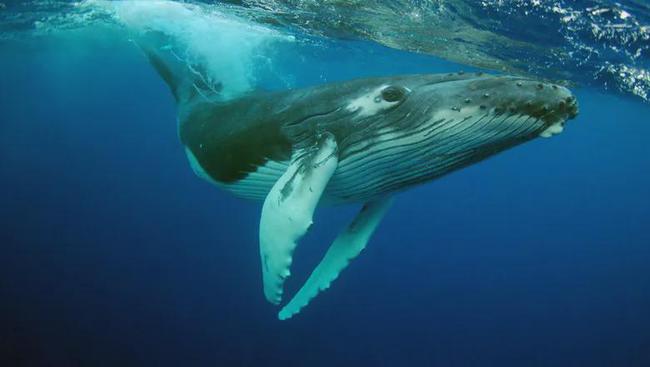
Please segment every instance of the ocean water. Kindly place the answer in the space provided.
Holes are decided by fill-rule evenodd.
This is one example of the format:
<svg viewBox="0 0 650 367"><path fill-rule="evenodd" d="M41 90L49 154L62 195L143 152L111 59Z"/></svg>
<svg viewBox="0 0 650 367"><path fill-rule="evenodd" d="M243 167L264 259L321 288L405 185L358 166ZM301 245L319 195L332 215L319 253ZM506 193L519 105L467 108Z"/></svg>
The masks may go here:
<svg viewBox="0 0 650 367"><path fill-rule="evenodd" d="M465 2L374 2L375 13L356 2L328 2L319 9L316 2L246 2L223 4L156 2L6 2L0 9L0 339L1 366L650 366L650 106L647 102L648 7L645 2L571 2L540 2L515 1L478 13ZM187 46L187 55L207 64L211 75L224 81L224 94L234 97L252 89L284 89L367 76L480 70L500 58L508 71L547 79L562 75L580 102L580 113L559 136L533 141L442 178L396 195L395 203L366 248L333 285L292 320L278 321L277 308L263 299L257 231L262 203L239 199L193 175L178 139L174 98L132 40L142 28L166 31ZM355 213L354 205L319 208L313 228L297 250L287 292L294 294L337 233ZM475 27L448 28L450 43L469 43L465 53L431 52L426 25L401 24L418 35L406 42L394 28L377 31L388 14L406 13L458 19ZM557 40L547 33L543 14L572 17L577 33L615 20L596 18L615 14L625 27L614 27L587 42L566 43L567 29ZM584 54L567 54L576 44L597 50L590 63L578 63ZM592 72L609 62L620 72L598 78ZM528 46L536 44L568 52L561 63L557 54ZM476 48L485 51L481 62L461 58ZM493 42L518 39L489 50L476 37ZM431 23L431 39L443 37L443 30ZM482 14L488 18L478 26L472 19ZM515 20L508 30L500 27L510 17ZM521 69L524 54L532 68ZM530 28L515 28L527 19ZM546 59L558 61L545 70Z"/></svg>

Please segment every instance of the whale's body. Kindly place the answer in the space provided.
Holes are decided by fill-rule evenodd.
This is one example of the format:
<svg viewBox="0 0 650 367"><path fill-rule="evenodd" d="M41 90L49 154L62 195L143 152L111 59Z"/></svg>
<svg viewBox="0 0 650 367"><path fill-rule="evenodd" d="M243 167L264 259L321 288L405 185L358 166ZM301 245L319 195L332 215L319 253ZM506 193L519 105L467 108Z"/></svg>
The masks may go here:
<svg viewBox="0 0 650 367"><path fill-rule="evenodd" d="M180 136L193 166L199 175L242 197L263 201L273 185L286 170L294 154L316 144L318 135L326 132L334 135L338 148L339 163L321 198L325 203L365 202L441 176L538 136L553 126L560 127L567 115L575 114L575 100L566 88L508 76L497 77L481 73L475 74L456 73L431 75L414 75L354 80L302 89L252 95L225 103L197 102L181 115ZM392 88L396 94L404 93L403 100L385 101L381 93Z"/></svg>
<svg viewBox="0 0 650 367"><path fill-rule="evenodd" d="M300 89L250 94L234 100L223 101L218 98L219 84L209 84L194 67L190 73L179 72L167 63L158 50L148 49L147 53L151 62L170 86L178 103L179 117L179 135L193 169L201 177L239 196L264 201L260 223L260 248L265 297L272 303L281 303L284 282L289 275L293 252L299 240L311 226L313 213L319 203L363 203L362 209L346 230L342 231L304 285L280 313L280 319L289 318L307 304L320 291L327 288L340 272L365 246L389 206L394 193L431 180L540 136L549 136L562 131L563 123L577 115L577 101L568 89L557 85L511 76L495 76L482 73L462 73L396 76L352 80Z"/></svg>

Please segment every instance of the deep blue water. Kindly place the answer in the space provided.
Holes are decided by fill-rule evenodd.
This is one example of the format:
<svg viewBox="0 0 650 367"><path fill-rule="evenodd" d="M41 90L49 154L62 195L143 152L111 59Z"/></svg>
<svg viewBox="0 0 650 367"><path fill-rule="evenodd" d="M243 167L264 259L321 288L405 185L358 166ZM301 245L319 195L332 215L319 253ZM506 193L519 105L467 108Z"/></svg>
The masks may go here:
<svg viewBox="0 0 650 367"><path fill-rule="evenodd" d="M582 112L557 138L533 141L489 160L401 194L363 254L341 276L337 282L294 319L280 322L276 317L277 309L263 300L256 234L261 204L237 199L193 176L177 138L174 101L161 80L132 45L110 43L74 45L59 41L28 45L5 42L0 48L0 356L7 366L650 366L650 144L650 107L633 99L576 88ZM454 71L461 66L365 44L347 43L284 57L280 69L293 69L298 86L367 75ZM289 293L295 290L355 208L337 207L319 210L314 228L298 250Z"/></svg>

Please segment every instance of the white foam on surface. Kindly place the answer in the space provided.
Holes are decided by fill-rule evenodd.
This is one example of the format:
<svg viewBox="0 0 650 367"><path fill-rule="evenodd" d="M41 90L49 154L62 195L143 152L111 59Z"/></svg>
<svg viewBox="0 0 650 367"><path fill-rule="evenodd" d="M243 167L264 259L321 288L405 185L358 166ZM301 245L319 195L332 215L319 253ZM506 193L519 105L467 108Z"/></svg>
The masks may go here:
<svg viewBox="0 0 650 367"><path fill-rule="evenodd" d="M129 0L117 1L89 0L82 3L83 6L100 8L113 16L115 20L132 32L141 33L153 31L163 33L172 40L175 52L180 50L180 57L190 63L203 65L210 79L219 82L223 86L222 95L224 99L233 98L254 89L256 64L267 62L276 42L293 42L293 37L225 12L223 6L209 6L165 0Z"/></svg>

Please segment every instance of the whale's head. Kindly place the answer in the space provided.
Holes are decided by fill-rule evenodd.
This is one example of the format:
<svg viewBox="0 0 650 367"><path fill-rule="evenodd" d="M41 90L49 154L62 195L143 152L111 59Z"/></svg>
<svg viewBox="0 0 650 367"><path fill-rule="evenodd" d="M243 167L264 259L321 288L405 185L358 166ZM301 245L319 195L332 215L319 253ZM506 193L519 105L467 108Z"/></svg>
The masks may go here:
<svg viewBox="0 0 650 367"><path fill-rule="evenodd" d="M408 78L387 89L382 90L383 95L394 90L402 90L404 107L408 109L426 111L425 115L429 114L436 123L432 127L463 128L463 131L456 131L461 135L465 134L476 135L478 144L493 144L504 139L526 140L538 136L547 137L561 132L565 122L576 117L578 113L577 98L566 88L559 85L520 77L506 76L493 76L480 73L471 74L460 73L446 75L442 82L438 76Z"/></svg>
<svg viewBox="0 0 650 367"><path fill-rule="evenodd" d="M352 81L327 90L332 102L325 112L313 113L304 120L319 128L337 134L341 164L340 187L346 187L348 198L365 198L404 188L437 177L486 158L499 152L538 137L548 137L562 132L565 122L578 116L577 99L567 88L551 83L513 76L495 76L482 73L455 73L431 75L412 75ZM364 172L364 184L359 182L353 171ZM361 165L374 169L357 170ZM349 187L359 187L350 192ZM320 105L313 101L312 106Z"/></svg>
<svg viewBox="0 0 650 367"><path fill-rule="evenodd" d="M566 121L575 118L579 112L576 97L564 86L515 76L494 76L482 73L460 73L441 75L411 75L377 80L374 86L367 86L363 92L348 100L346 110L357 115L353 119L364 125L393 130L397 129L405 131L425 128L427 135L443 137L453 132L457 144L467 139L468 148L480 149L480 147L521 142L538 136L547 137L560 133Z"/></svg>
<svg viewBox="0 0 650 367"><path fill-rule="evenodd" d="M477 156L487 155L538 137L548 137L562 132L565 122L576 117L578 113L577 98L566 88L556 84L512 76L495 76L482 73L461 73L448 74L412 75L358 81L362 88L350 83L351 88L340 88L342 99L338 101L337 115L345 114L345 121L349 121L344 132L345 139L355 142L379 141L388 136L392 139L407 136L413 144L419 139L431 148L422 151L434 151L441 154L471 151ZM444 151L436 148L446 147Z"/></svg>

